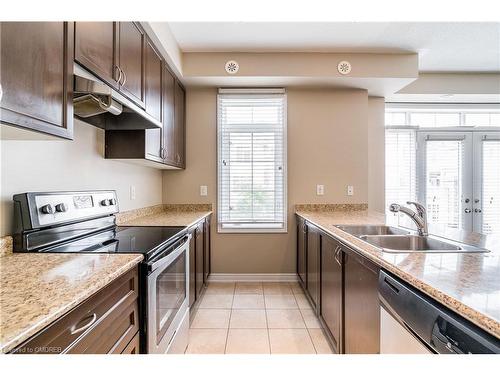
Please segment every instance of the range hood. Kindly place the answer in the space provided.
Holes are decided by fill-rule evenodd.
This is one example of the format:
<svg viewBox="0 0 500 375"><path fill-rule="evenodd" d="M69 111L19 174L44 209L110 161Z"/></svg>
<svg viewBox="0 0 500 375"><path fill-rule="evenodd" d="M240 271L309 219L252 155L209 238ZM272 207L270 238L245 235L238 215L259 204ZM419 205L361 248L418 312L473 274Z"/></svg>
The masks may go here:
<svg viewBox="0 0 500 375"><path fill-rule="evenodd" d="M103 129L110 130L119 130L148 129L161 128L163 124L150 115L142 108L102 81L76 63L74 63L74 86L73 105L74 115L83 121Z"/></svg>

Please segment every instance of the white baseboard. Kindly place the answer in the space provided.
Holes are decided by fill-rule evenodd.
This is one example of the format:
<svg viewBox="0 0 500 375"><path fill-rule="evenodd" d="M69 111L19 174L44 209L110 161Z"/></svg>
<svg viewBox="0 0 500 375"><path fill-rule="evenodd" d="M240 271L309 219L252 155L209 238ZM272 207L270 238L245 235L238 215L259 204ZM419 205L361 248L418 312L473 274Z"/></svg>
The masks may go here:
<svg viewBox="0 0 500 375"><path fill-rule="evenodd" d="M218 273L211 273L208 280L212 282L289 282L298 281L296 273L278 273L274 274L268 273L252 273L240 274Z"/></svg>

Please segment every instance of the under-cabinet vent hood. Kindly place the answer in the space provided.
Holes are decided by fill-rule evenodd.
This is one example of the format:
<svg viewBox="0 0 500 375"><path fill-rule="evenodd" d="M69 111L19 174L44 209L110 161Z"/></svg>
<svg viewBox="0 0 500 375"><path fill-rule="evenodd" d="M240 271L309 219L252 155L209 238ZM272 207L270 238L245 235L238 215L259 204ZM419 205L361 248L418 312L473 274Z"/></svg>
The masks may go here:
<svg viewBox="0 0 500 375"><path fill-rule="evenodd" d="M113 130L154 129L162 126L161 122L157 120L150 115L142 108L102 81L75 63L74 66L74 88L73 105L74 115L83 121L104 129Z"/></svg>

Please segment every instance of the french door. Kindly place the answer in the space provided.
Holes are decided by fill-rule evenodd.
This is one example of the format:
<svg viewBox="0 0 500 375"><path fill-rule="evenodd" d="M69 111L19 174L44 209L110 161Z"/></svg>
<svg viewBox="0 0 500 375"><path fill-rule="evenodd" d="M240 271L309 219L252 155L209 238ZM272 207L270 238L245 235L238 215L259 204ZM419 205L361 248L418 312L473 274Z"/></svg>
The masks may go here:
<svg viewBox="0 0 500 375"><path fill-rule="evenodd" d="M419 201L423 202L427 208L429 222L486 234L500 232L500 132L418 131L417 136L417 192Z"/></svg>

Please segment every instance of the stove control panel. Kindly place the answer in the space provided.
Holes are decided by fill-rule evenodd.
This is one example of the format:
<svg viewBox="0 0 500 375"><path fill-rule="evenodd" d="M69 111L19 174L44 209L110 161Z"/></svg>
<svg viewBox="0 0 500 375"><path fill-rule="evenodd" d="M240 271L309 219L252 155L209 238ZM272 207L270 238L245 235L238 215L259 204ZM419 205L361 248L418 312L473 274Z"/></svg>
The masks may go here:
<svg viewBox="0 0 500 375"><path fill-rule="evenodd" d="M23 222L22 227L25 229L36 229L44 227L63 224L92 218L112 215L119 212L117 200L115 191L87 191L83 192L71 192L29 193L19 194L14 196L15 209L20 215Z"/></svg>

